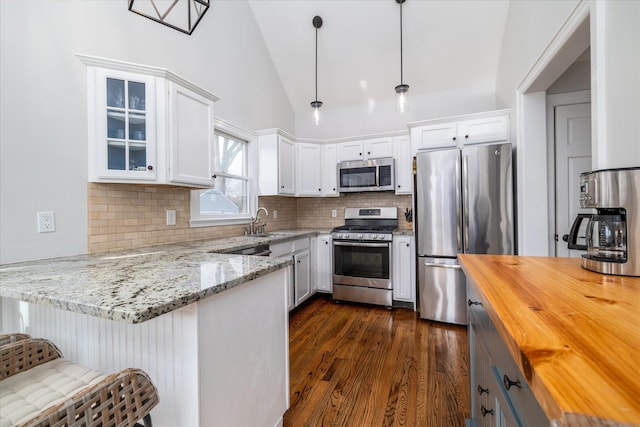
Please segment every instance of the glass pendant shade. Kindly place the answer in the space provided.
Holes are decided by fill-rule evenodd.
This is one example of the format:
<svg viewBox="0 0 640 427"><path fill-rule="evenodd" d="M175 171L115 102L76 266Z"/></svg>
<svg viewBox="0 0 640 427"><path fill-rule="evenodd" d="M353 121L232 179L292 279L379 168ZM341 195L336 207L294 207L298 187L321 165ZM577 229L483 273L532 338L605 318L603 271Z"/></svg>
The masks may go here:
<svg viewBox="0 0 640 427"><path fill-rule="evenodd" d="M406 94L409 89L409 85L402 84L395 87L396 94L396 111L402 114L408 111L407 99Z"/></svg>

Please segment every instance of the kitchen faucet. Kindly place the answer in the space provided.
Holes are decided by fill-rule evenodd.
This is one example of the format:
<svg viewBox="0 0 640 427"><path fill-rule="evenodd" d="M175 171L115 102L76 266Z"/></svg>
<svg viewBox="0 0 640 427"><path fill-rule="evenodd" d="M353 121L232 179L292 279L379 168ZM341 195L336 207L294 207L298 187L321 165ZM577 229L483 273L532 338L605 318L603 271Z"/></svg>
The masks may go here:
<svg viewBox="0 0 640 427"><path fill-rule="evenodd" d="M256 212L255 217L252 217L249 228L245 228L245 235L264 234L264 228L266 225L266 223L256 226L256 223L259 219L259 213L264 210L265 216L269 216L268 210L263 207L259 207Z"/></svg>

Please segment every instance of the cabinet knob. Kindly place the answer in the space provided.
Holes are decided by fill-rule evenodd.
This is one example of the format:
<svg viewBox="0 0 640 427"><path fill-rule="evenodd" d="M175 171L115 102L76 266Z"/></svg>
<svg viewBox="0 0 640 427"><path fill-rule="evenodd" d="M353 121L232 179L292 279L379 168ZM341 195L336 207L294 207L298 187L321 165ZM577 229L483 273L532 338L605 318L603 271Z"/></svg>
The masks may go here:
<svg viewBox="0 0 640 427"><path fill-rule="evenodd" d="M334 191L336 191L336 188L331 189Z"/></svg>
<svg viewBox="0 0 640 427"><path fill-rule="evenodd" d="M299 265L301 261L299 260L297 262Z"/></svg>
<svg viewBox="0 0 640 427"><path fill-rule="evenodd" d="M212 175L212 179L217 179L217 175L213 174L215 175Z"/></svg>
<svg viewBox="0 0 640 427"><path fill-rule="evenodd" d="M469 137L469 135L465 135L465 139L468 139Z"/></svg>
<svg viewBox="0 0 640 427"><path fill-rule="evenodd" d="M282 185L281 188L284 189L285 187L286 186Z"/></svg>
<svg viewBox="0 0 640 427"><path fill-rule="evenodd" d="M396 186L399 188L401 188L401 185L399 184Z"/></svg>
<svg viewBox="0 0 640 427"><path fill-rule="evenodd" d="M153 166L152 165L148 165L147 168L149 171L153 170Z"/></svg>
<svg viewBox="0 0 640 427"><path fill-rule="evenodd" d="M479 395L483 395L481 394L485 393L489 394L489 389L487 388L482 388L481 384L480 386L479 384L477 388Z"/></svg>
<svg viewBox="0 0 640 427"><path fill-rule="evenodd" d="M473 301L469 299L468 300L468 306L477 305L482 306L482 303L477 301Z"/></svg>
<svg viewBox="0 0 640 427"><path fill-rule="evenodd" d="M455 135L452 139L453 139L454 142L456 139Z"/></svg>
<svg viewBox="0 0 640 427"><path fill-rule="evenodd" d="M372 152L367 152L368 155L372 154L370 153Z"/></svg>
<svg viewBox="0 0 640 427"><path fill-rule="evenodd" d="M328 245L328 241L325 241L325 245Z"/></svg>
<svg viewBox="0 0 640 427"><path fill-rule="evenodd" d="M359 155L362 156L362 152L360 152Z"/></svg>
<svg viewBox="0 0 640 427"><path fill-rule="evenodd" d="M516 386L518 388L522 388L522 386L520 380L513 381L505 374L503 377L503 382L506 389L509 390L512 386Z"/></svg>
<svg viewBox="0 0 640 427"><path fill-rule="evenodd" d="M321 188L318 188L318 192L321 192Z"/></svg>
<svg viewBox="0 0 640 427"><path fill-rule="evenodd" d="M406 243L406 247L410 247L410 244L408 243Z"/></svg>
<svg viewBox="0 0 640 427"><path fill-rule="evenodd" d="M488 409L483 406L485 405L482 405L481 408L482 416L484 417L489 414L492 415L494 414L494 410L492 409Z"/></svg>

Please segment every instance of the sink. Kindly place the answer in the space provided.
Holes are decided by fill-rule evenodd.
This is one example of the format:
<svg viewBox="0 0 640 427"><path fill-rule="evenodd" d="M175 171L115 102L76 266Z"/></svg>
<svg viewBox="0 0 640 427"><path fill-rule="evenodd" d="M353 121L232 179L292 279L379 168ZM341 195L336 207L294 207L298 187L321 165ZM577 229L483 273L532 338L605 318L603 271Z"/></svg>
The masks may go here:
<svg viewBox="0 0 640 427"><path fill-rule="evenodd" d="M267 244L258 245L238 250L230 252L231 254L246 255L263 256L267 256L270 254L269 245Z"/></svg>

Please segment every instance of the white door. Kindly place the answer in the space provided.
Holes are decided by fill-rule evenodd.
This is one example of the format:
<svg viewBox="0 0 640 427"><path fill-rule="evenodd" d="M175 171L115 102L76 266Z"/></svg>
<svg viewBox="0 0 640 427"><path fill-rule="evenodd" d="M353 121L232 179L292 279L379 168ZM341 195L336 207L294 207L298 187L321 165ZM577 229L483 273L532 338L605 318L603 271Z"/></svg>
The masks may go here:
<svg viewBox="0 0 640 427"><path fill-rule="evenodd" d="M566 243L562 237L568 235L572 224L578 213L590 213L590 210L581 210L579 202L579 175L592 169L591 156L591 103L581 103L570 105L555 106L555 165L556 187L556 237L556 256L564 256L579 257L584 251L569 250Z"/></svg>

